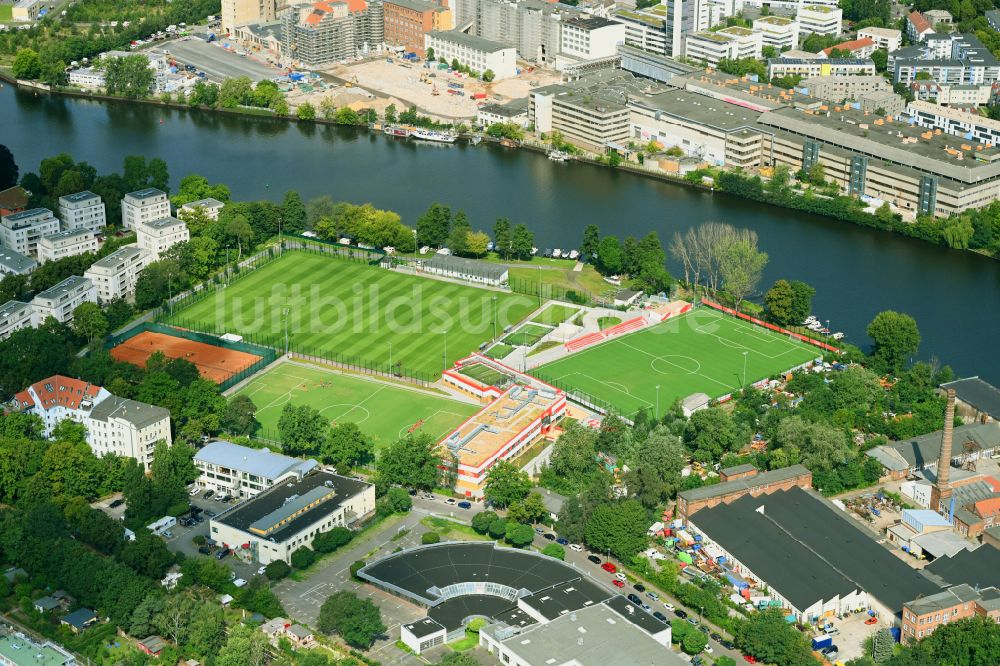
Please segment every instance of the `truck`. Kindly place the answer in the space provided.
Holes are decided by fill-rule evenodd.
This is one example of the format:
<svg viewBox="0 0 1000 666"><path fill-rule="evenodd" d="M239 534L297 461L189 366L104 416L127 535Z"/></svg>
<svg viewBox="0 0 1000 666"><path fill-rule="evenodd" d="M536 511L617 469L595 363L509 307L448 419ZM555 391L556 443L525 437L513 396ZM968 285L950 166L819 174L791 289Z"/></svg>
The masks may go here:
<svg viewBox="0 0 1000 666"><path fill-rule="evenodd" d="M147 528L155 535L161 535L176 525L177 521L176 517L170 516L164 516L164 517L148 525Z"/></svg>
<svg viewBox="0 0 1000 666"><path fill-rule="evenodd" d="M829 647L833 642L833 637L827 634L822 634L812 638L812 650L819 650L825 647Z"/></svg>

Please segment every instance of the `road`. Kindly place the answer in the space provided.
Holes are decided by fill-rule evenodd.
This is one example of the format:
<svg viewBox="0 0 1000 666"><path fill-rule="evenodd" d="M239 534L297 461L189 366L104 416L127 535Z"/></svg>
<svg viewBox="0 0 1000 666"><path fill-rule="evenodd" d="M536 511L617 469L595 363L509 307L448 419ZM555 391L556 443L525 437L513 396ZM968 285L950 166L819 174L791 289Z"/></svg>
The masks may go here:
<svg viewBox="0 0 1000 666"><path fill-rule="evenodd" d="M154 44L152 48L163 49L181 64L190 64L205 72L209 81L220 82L227 78L247 76L254 82L273 78L282 72L257 60L226 50L217 45L207 43L199 36L189 36L159 44Z"/></svg>

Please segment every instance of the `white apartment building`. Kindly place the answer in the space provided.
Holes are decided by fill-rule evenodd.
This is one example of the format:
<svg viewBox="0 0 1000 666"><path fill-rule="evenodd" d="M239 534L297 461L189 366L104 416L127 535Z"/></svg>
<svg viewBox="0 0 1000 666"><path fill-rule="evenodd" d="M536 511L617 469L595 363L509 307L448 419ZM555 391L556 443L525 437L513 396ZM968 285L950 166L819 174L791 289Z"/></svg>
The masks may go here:
<svg viewBox="0 0 1000 666"><path fill-rule="evenodd" d="M76 307L85 302L97 302L96 290L93 284L89 279L79 276L71 276L58 284L36 295L31 303L34 310L33 325L38 326L50 316L62 323L72 322L73 312Z"/></svg>
<svg viewBox="0 0 1000 666"><path fill-rule="evenodd" d="M1000 144L1000 121L995 120L957 108L945 107L923 101L915 100L907 105L904 116L909 118L912 124L934 130L940 129L942 132L960 137L969 143L991 144L996 145ZM955 149L959 148L960 142L956 142Z"/></svg>
<svg viewBox="0 0 1000 666"><path fill-rule="evenodd" d="M857 39L867 38L871 39L879 49L884 49L890 52L894 51L900 48L902 44L902 34L900 30L876 27L871 27L858 30Z"/></svg>
<svg viewBox="0 0 1000 666"><path fill-rule="evenodd" d="M61 221L63 228L68 230L83 229L89 229L98 234L107 224L105 205L99 196L89 191L84 191L63 196L59 200Z"/></svg>
<svg viewBox="0 0 1000 666"><path fill-rule="evenodd" d="M7 248L28 256L36 256L38 241L43 237L60 231L60 222L53 214L51 210L43 208L36 208L7 215L0 218L0 235L2 235L2 244Z"/></svg>
<svg viewBox="0 0 1000 666"><path fill-rule="evenodd" d="M932 80L928 81L915 81L909 86L916 100L933 102L939 105L966 108L976 108L990 104L995 96L995 84L988 83L969 85L941 83Z"/></svg>
<svg viewBox="0 0 1000 666"><path fill-rule="evenodd" d="M207 218L214 221L218 220L219 214L224 207L226 203L213 198L208 198L188 203L183 205L178 212L178 217L183 218L182 211L202 210Z"/></svg>
<svg viewBox="0 0 1000 666"><path fill-rule="evenodd" d="M743 0L737 5L738 9L747 8L761 9L765 4L769 6L772 12L778 12L791 14L795 14L804 5L821 5L833 7L839 7L839 0Z"/></svg>
<svg viewBox="0 0 1000 666"><path fill-rule="evenodd" d="M761 17L753 21L753 31L760 34L762 39L762 46L772 46L779 50L796 48L799 40L799 23L789 17L770 15Z"/></svg>
<svg viewBox="0 0 1000 666"><path fill-rule="evenodd" d="M0 247L0 276L11 274L18 275L22 275L30 273L36 269L38 265L37 261L20 253L4 247Z"/></svg>
<svg viewBox="0 0 1000 666"><path fill-rule="evenodd" d="M127 245L97 261L84 273L84 277L90 279L95 286L98 300L103 304L115 299L130 299L134 296L137 280L145 264L145 254L135 245Z"/></svg>
<svg viewBox="0 0 1000 666"><path fill-rule="evenodd" d="M135 229L139 222L149 222L169 217L171 212L170 203L165 192L155 188L147 188L126 194L121 203L123 227L127 229Z"/></svg>
<svg viewBox="0 0 1000 666"><path fill-rule="evenodd" d="M636 11L623 9L615 12L612 18L625 25L626 29L625 43L649 52L670 57L679 57L683 55L682 46L682 40L675 43L671 40L666 28L667 24L664 11L663 16L646 11ZM664 7L662 4L656 7ZM676 53L674 48L676 43Z"/></svg>
<svg viewBox="0 0 1000 666"><path fill-rule="evenodd" d="M839 76L855 76L866 75L875 76L877 72L874 63L871 59L815 59L793 58L773 58L768 60L768 78L780 77L796 75L806 78L812 77Z"/></svg>
<svg viewBox="0 0 1000 666"><path fill-rule="evenodd" d="M68 78L70 85L88 90L103 90L106 86L106 78L104 70L91 67L83 67L70 71Z"/></svg>
<svg viewBox="0 0 1000 666"><path fill-rule="evenodd" d="M257 24L271 22L277 18L277 7L278 3L274 0L221 0L221 26L223 33L232 34L235 28L249 24Z"/></svg>
<svg viewBox="0 0 1000 666"><path fill-rule="evenodd" d="M193 460L196 467L201 473L197 483L200 488L210 489L218 494L246 498L252 497L286 479L300 479L319 465L316 460L302 460L271 452L267 449L255 449L237 445L227 441L216 441L208 444L196 452Z"/></svg>
<svg viewBox="0 0 1000 666"><path fill-rule="evenodd" d="M612 18L627 25L626 43L660 55L677 58L684 54L684 43L687 36L696 32L705 30L736 11L731 2L713 2L702 0L674 0L640 10L622 9L616 11Z"/></svg>
<svg viewBox="0 0 1000 666"><path fill-rule="evenodd" d="M826 5L809 4L802 6L799 10L796 18L800 26L800 32L805 35L810 33L835 36L840 34L842 30L843 12L839 7L833 7Z"/></svg>
<svg viewBox="0 0 1000 666"><path fill-rule="evenodd" d="M560 37L560 54L583 60L592 60L616 56L618 45L625 42L626 34L626 25L603 18L581 16L583 17L563 19Z"/></svg>
<svg viewBox="0 0 1000 666"><path fill-rule="evenodd" d="M762 49L762 34L749 29L737 26L733 26L714 32L699 32L688 36L685 42L685 57L695 63L703 63L714 68L723 59L760 58Z"/></svg>
<svg viewBox="0 0 1000 666"><path fill-rule="evenodd" d="M112 454L136 459L149 469L155 444L161 440L171 445L170 418L169 411L164 408L114 396L104 388L77 379L56 375L31 385L15 395L12 405L15 410L36 415L42 419L44 436L50 437L54 429L61 421L69 419L82 424L86 427L88 443L97 457Z"/></svg>
<svg viewBox="0 0 1000 666"><path fill-rule="evenodd" d="M30 304L12 300L0 306L0 341L5 340L11 336L15 331L32 326L32 315L33 311Z"/></svg>
<svg viewBox="0 0 1000 666"><path fill-rule="evenodd" d="M169 248L178 243L188 241L190 237L189 230L184 222L172 217L168 217L155 220L140 222L135 226L138 248L148 254L152 260L158 259L161 254Z"/></svg>
<svg viewBox="0 0 1000 666"><path fill-rule="evenodd" d="M456 31L430 31L425 36L425 48L432 48L437 58L445 58L450 63L454 58L461 64L476 72L482 73L488 70L493 71L496 81L516 76L516 48L500 43Z"/></svg>
<svg viewBox="0 0 1000 666"><path fill-rule="evenodd" d="M66 230L42 237L38 242L37 248L38 262L43 263L63 258L97 251L99 246L96 234L87 228L81 228L73 230Z"/></svg>

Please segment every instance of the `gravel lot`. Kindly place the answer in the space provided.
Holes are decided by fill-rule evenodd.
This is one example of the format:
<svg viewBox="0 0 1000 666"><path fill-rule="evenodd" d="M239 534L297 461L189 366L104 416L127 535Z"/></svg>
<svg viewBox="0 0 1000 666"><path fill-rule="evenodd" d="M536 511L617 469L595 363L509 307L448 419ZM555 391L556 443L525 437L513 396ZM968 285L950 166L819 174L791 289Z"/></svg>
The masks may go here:
<svg viewBox="0 0 1000 666"><path fill-rule="evenodd" d="M162 48L183 64L190 64L205 72L210 80L219 82L226 78L249 76L254 82L272 78L280 74L278 70L257 60L223 49L220 45L210 44L199 37L187 37L164 44Z"/></svg>

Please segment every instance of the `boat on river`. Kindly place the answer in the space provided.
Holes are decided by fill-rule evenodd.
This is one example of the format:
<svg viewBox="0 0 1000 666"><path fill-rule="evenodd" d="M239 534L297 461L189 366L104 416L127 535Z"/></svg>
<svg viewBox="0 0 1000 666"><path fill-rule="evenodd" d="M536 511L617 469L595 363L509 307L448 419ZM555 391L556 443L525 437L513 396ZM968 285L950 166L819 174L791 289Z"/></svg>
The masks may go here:
<svg viewBox="0 0 1000 666"><path fill-rule="evenodd" d="M404 138L410 136L411 130L405 127L392 125L386 125L383 129L383 131L386 135Z"/></svg>
<svg viewBox="0 0 1000 666"><path fill-rule="evenodd" d="M454 143L457 137L454 133L420 128L415 128L410 132L410 136L415 139L429 141L445 143Z"/></svg>

